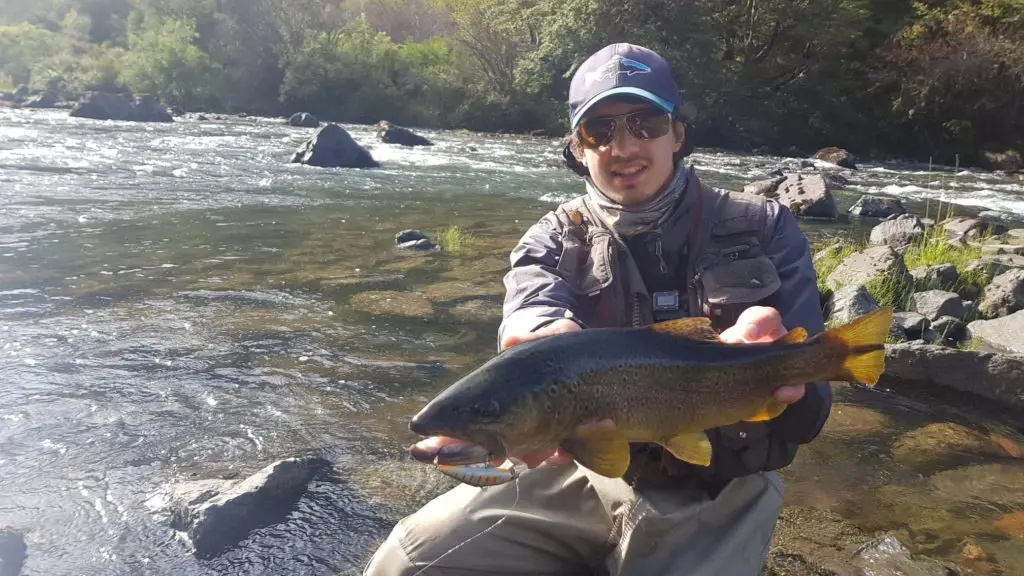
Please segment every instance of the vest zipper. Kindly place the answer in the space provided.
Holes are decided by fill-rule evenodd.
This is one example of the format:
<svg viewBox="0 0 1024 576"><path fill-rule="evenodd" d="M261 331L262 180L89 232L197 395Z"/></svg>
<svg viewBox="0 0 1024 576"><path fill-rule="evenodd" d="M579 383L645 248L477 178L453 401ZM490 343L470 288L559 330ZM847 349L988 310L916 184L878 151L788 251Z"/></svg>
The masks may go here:
<svg viewBox="0 0 1024 576"><path fill-rule="evenodd" d="M632 327L640 327L642 324L640 309L639 294L634 293L632 297Z"/></svg>
<svg viewBox="0 0 1024 576"><path fill-rule="evenodd" d="M662 242L660 234L656 241L655 251L659 261L660 268L660 272L664 275L668 274L668 269L666 264L663 258L663 251Z"/></svg>

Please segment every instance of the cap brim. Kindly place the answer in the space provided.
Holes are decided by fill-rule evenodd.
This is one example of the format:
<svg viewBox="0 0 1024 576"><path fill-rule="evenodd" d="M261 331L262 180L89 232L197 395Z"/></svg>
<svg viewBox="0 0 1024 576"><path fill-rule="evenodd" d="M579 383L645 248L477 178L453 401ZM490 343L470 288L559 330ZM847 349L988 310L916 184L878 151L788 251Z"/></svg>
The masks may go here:
<svg viewBox="0 0 1024 576"><path fill-rule="evenodd" d="M592 107L599 102L609 97L625 94L640 97L658 106L670 114L674 108L672 103L646 90L632 87L616 87L608 90L600 94L586 103L578 109L571 119L571 128L575 129L583 115Z"/></svg>

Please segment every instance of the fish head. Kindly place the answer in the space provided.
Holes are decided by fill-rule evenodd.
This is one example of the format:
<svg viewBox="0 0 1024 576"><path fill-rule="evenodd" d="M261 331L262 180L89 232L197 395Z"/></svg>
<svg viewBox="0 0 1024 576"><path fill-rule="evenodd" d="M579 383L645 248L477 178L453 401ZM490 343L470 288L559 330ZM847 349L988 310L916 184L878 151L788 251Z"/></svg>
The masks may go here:
<svg viewBox="0 0 1024 576"><path fill-rule="evenodd" d="M424 437L443 436L476 444L485 448L493 458L502 459L520 454L526 446L534 444L538 434L543 434L543 424L537 421L539 415L535 408L538 384L516 359L517 355L509 351L465 376L435 397L414 416L409 426L411 431Z"/></svg>

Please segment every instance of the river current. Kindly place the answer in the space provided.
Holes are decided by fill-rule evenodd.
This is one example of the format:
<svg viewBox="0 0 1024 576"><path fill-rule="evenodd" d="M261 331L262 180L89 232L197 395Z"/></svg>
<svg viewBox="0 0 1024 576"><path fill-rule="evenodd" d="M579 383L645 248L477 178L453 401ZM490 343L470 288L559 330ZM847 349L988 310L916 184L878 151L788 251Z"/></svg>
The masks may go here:
<svg viewBox="0 0 1024 576"><path fill-rule="evenodd" d="M63 111L0 110L0 523L24 531L29 553L23 574L355 574L396 520L448 485L428 468L407 462L407 420L425 400L494 354L508 250L542 213L581 191L580 180L560 166L557 140L490 136L452 131L420 131L438 145L413 149L376 142L370 126L344 126L383 166L374 170L317 169L288 163L291 154L312 132L270 118L180 119L172 124L138 124L72 119ZM906 530L922 552L957 560L963 538L977 539L1007 574L1024 573L1024 542L995 528L1004 517L1024 511L1024 490L1012 490L1024 464L979 454L966 468L925 470L901 460L895 440L929 425L972 422L973 414L879 391L841 388L832 427L786 471L790 501L829 508L871 529ZM319 454L334 463L334 474L317 478L286 521L254 532L243 543L212 561L194 558L157 505L162 489L184 480L248 474L274 460L304 454ZM983 210L1017 223L1024 214L1024 181L1003 175L919 164L863 162L838 197L842 211L864 193L896 195L921 214L947 202L966 215ZM799 160L701 150L691 158L703 181L732 189ZM426 255L395 250L395 233L413 227L432 235L453 224L473 235L464 252ZM861 222L844 220L836 224L804 224L811 238L867 230Z"/></svg>

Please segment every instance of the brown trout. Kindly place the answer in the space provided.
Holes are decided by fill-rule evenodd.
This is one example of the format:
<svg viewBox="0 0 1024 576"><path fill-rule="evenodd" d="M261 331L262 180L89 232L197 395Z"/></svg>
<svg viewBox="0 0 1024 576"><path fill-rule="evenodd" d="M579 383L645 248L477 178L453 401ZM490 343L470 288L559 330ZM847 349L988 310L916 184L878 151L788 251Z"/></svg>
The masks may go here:
<svg viewBox="0 0 1024 576"><path fill-rule="evenodd" d="M440 393L411 420L410 429L421 436L445 436L463 441L451 454L437 456L439 464L470 464L521 456L542 449L560 447L582 465L606 477L623 477L630 463L629 442L658 443L680 460L708 467L713 456L705 430L741 422L767 421L780 415L787 406L773 399L773 393L782 386L821 381L844 381L874 387L884 370L884 344L892 322L892 308L883 308L808 339L806 330L797 327L780 340L769 344L723 344L707 318L683 318L640 328L601 328L553 335L525 342L502 352ZM578 425L609 418L615 423L615 430L577 436Z"/></svg>

